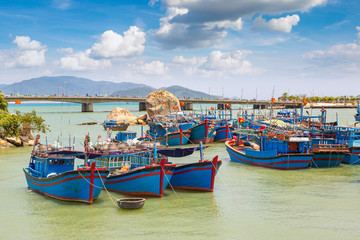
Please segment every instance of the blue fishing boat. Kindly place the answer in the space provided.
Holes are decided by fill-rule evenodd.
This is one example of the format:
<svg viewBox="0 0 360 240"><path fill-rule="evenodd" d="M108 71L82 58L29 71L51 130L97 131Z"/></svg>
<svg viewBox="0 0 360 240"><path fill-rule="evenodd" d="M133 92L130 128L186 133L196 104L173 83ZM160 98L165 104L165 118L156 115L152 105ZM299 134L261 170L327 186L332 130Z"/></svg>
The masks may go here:
<svg viewBox="0 0 360 240"><path fill-rule="evenodd" d="M343 162L343 163L348 164L360 164L360 140L354 140L349 143L349 153L346 154L344 159Z"/></svg>
<svg viewBox="0 0 360 240"><path fill-rule="evenodd" d="M344 161L345 156L349 153L348 147L346 145L336 144L335 143L336 139L327 139L313 138L315 139L311 139L311 151L314 155L311 161L311 167L314 168L319 168L334 167L339 166L342 161Z"/></svg>
<svg viewBox="0 0 360 240"><path fill-rule="evenodd" d="M226 147L231 161L238 162L250 165L258 166L275 169L290 170L308 168L310 164L313 154L307 152L307 145L305 144L309 140L304 138L296 138L292 137L287 140L271 139L262 136L260 142L261 142L260 147L258 145L247 142L231 140L225 142Z"/></svg>
<svg viewBox="0 0 360 240"><path fill-rule="evenodd" d="M160 164L156 164L157 159L153 156L151 152L145 152L141 153L128 154L116 153L104 154L90 161L95 162L97 167L104 167L110 171L108 178L106 179L105 186L107 190L124 194L142 196L156 196L160 197L163 196L163 191L167 187L172 176L175 164L166 164L166 159L161 159Z"/></svg>
<svg viewBox="0 0 360 240"><path fill-rule="evenodd" d="M120 123L114 120L108 120L110 121L105 121L103 122L103 126L105 130L120 131L126 131L129 125L128 123L125 123L125 121L122 123Z"/></svg>
<svg viewBox="0 0 360 240"><path fill-rule="evenodd" d="M170 181L171 186L176 189L196 190L201 191L213 191L214 187L215 176L222 163L220 159L219 161L217 156L211 161L202 161L194 163L184 164L177 164L174 170L173 176Z"/></svg>
<svg viewBox="0 0 360 240"><path fill-rule="evenodd" d="M214 141L219 141L219 142L223 141L227 141L228 139L232 139L233 137L233 133L234 129L226 120L222 120L220 121L216 121L216 133L214 139Z"/></svg>
<svg viewBox="0 0 360 240"><path fill-rule="evenodd" d="M216 132L215 125L213 124L208 124L208 122L206 118L205 121L199 124L198 124L188 130L191 130L190 139L191 143L200 143L200 141L204 143L205 144L213 142L215 137Z"/></svg>
<svg viewBox="0 0 360 240"><path fill-rule="evenodd" d="M50 153L45 155L37 155L34 153L31 157L29 167L23 169L28 184L28 188L34 191L56 199L68 201L75 201L89 203L91 204L99 195L103 187L103 183L108 175L108 171L104 169L99 169L95 168L95 164L92 164L91 167L85 167L74 170L74 165L75 157L71 156L65 156Z"/></svg>
<svg viewBox="0 0 360 240"><path fill-rule="evenodd" d="M190 131L184 131L180 130L179 132L170 132L156 139L157 138L153 139L161 143L161 145L172 146L180 146L185 145L188 143L190 136Z"/></svg>

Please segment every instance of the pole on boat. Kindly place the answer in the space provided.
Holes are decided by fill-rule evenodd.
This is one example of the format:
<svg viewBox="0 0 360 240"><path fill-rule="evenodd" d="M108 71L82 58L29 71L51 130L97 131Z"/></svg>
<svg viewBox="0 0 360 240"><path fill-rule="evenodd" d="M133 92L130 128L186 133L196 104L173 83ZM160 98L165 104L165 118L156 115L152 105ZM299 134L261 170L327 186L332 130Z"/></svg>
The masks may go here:
<svg viewBox="0 0 360 240"><path fill-rule="evenodd" d="M200 154L200 161L201 163L204 159L203 145L202 141L199 142Z"/></svg>
<svg viewBox="0 0 360 240"><path fill-rule="evenodd" d="M165 172L165 165L166 161L165 158L162 158L160 162L160 183L159 196L163 196L163 183Z"/></svg>
<svg viewBox="0 0 360 240"><path fill-rule="evenodd" d="M94 161L91 165L91 166L90 170L91 168L90 182L89 197L89 203L92 204L93 198L93 191L94 183L95 167L96 163ZM101 176L100 177L101 179Z"/></svg>
<svg viewBox="0 0 360 240"><path fill-rule="evenodd" d="M71 152L71 136L69 132L69 147L68 147Z"/></svg>
<svg viewBox="0 0 360 240"><path fill-rule="evenodd" d="M217 168L218 159L218 155L214 157L212 161L212 167L211 182L210 190L213 191L214 186L214 182Z"/></svg>
<svg viewBox="0 0 360 240"><path fill-rule="evenodd" d="M228 135L229 127L228 123L226 121L226 141L228 139Z"/></svg>
<svg viewBox="0 0 360 240"><path fill-rule="evenodd" d="M156 143L154 143L154 160L156 160L157 156L157 150Z"/></svg>
<svg viewBox="0 0 360 240"><path fill-rule="evenodd" d="M183 131L184 130L180 129L180 145L182 148L182 139Z"/></svg>
<svg viewBox="0 0 360 240"><path fill-rule="evenodd" d="M75 137L74 135L73 142L73 152L75 149Z"/></svg>
<svg viewBox="0 0 360 240"><path fill-rule="evenodd" d="M208 126L207 122L208 123L206 118L204 122L205 124L205 141L207 141L208 133Z"/></svg>

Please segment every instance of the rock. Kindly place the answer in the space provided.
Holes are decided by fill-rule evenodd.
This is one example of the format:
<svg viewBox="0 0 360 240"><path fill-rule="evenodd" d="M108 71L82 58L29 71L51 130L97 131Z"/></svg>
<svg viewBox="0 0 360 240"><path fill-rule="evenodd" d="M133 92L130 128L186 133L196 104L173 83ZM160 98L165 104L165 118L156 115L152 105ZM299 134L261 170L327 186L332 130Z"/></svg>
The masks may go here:
<svg viewBox="0 0 360 240"><path fill-rule="evenodd" d="M176 109L174 111L173 107L177 105L180 109L180 103L177 97L175 96L171 93L164 90L159 90L151 93L147 96L146 101L146 109L149 116L151 118L155 115L166 115L170 113L168 112L180 111Z"/></svg>
<svg viewBox="0 0 360 240"><path fill-rule="evenodd" d="M130 122L135 119L131 112L130 112L126 109L117 107L115 108L114 108L108 116L107 119L108 121L113 120L119 122Z"/></svg>
<svg viewBox="0 0 360 240"><path fill-rule="evenodd" d="M95 125L98 123L96 122L88 122L79 124L77 125Z"/></svg>
<svg viewBox="0 0 360 240"><path fill-rule="evenodd" d="M30 146L34 146L34 140L30 140L26 143Z"/></svg>
<svg viewBox="0 0 360 240"><path fill-rule="evenodd" d="M14 145L3 139L0 139L0 147L7 147L5 148L9 147L13 147Z"/></svg>
<svg viewBox="0 0 360 240"><path fill-rule="evenodd" d="M17 147L23 146L23 143L20 138L16 137L17 138L6 138L6 141Z"/></svg>

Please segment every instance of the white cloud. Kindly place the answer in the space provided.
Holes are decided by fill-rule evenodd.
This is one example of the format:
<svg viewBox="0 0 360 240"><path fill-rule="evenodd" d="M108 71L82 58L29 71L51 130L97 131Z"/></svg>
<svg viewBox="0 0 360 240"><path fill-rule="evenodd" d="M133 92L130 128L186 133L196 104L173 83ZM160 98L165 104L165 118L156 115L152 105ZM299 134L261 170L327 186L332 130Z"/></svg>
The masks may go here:
<svg viewBox="0 0 360 240"><path fill-rule="evenodd" d="M98 42L93 45L91 55L95 57L109 58L116 57L131 57L141 55L145 48L143 44L145 43L145 33L135 26L131 26L128 31L124 32L124 36L116 33L111 30L104 32L99 39Z"/></svg>
<svg viewBox="0 0 360 240"><path fill-rule="evenodd" d="M56 52L68 54L72 54L73 53L73 49L71 48L61 48L56 50L58 51Z"/></svg>
<svg viewBox="0 0 360 240"><path fill-rule="evenodd" d="M230 28L234 30L242 30L244 19L250 19L255 14L261 15L265 14L270 16L287 13L308 11L313 7L326 4L328 0L304 0L300 1L292 0L228 0L225 2L221 0L163 0L163 4L167 9L166 16L160 19L160 27L154 34L156 40L165 48L192 48L213 46L218 43L227 36L227 30ZM288 17L276 19L272 19L268 22L257 18L257 21L272 31L285 32L290 32L293 26L297 24L299 20L299 15L294 15ZM179 13L178 9L183 9Z"/></svg>
<svg viewBox="0 0 360 240"><path fill-rule="evenodd" d="M228 20L219 21L209 22L205 23L205 26L207 26L212 29L216 27L221 28L230 28L234 30L241 30L243 26L243 23L242 18L238 18L236 21L232 21Z"/></svg>
<svg viewBox="0 0 360 240"><path fill-rule="evenodd" d="M360 71L360 37L359 35L360 31L360 27L356 27L358 34L358 39L352 43L344 44L338 44L331 47L327 50L317 50L303 54L304 59L308 60L309 63L317 65L323 67L327 68L336 66L337 68L346 70L347 71Z"/></svg>
<svg viewBox="0 0 360 240"><path fill-rule="evenodd" d="M129 65L132 69L138 73L148 75L163 75L169 72L169 68L164 63L157 60L156 60L149 63L130 64Z"/></svg>
<svg viewBox="0 0 360 240"><path fill-rule="evenodd" d="M135 26L131 26L128 31L124 32L124 37L111 30L105 31L96 43L91 48L84 51L73 54L73 48L66 48L58 49L58 51L67 54L67 56L63 57L57 62L60 67L64 69L79 71L86 70L93 70L101 68L105 68L111 66L111 62L110 58L132 57L140 55L144 51L145 33Z"/></svg>
<svg viewBox="0 0 360 240"><path fill-rule="evenodd" d="M21 67L35 67L43 65L45 62L45 52L47 51L47 47L42 45L39 41L33 40L27 36L17 36L13 42L13 43L17 45L17 51L9 54L9 58L5 65L8 68L20 66Z"/></svg>
<svg viewBox="0 0 360 240"><path fill-rule="evenodd" d="M250 74L258 71L252 66L251 62L244 58L248 55L253 53L248 50L237 50L232 52L212 51L208 56L199 58L194 57L192 58L186 58L182 56L178 56L174 57L173 62L174 63L182 66L185 73L189 75L197 74L201 74L222 76L226 76L240 74Z"/></svg>
<svg viewBox="0 0 360 240"><path fill-rule="evenodd" d="M295 14L295 15L278 18L279 19L274 18L268 21L268 22L260 16L255 19L253 23L254 23L255 30L256 29L266 29L271 31L278 32L290 33L292 29L292 27L297 25L300 20L299 16Z"/></svg>
<svg viewBox="0 0 360 240"><path fill-rule="evenodd" d="M52 2L52 6L55 8L57 8L61 10L65 10L69 8L70 8L71 4L71 1L69 0L53 0Z"/></svg>
<svg viewBox="0 0 360 240"><path fill-rule="evenodd" d="M94 59L89 56L91 51L89 49L84 52L80 52L75 54L72 54L64 57L60 59L58 63L60 67L60 68L70 70L80 71L87 70L94 70L111 66L111 61L107 59Z"/></svg>

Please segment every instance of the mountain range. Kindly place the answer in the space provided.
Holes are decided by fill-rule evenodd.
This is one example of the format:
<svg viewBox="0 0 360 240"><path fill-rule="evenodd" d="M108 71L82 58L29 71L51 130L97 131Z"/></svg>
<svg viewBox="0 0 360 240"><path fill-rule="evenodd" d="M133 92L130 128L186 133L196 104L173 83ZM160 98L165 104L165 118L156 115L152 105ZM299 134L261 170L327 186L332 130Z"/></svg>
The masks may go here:
<svg viewBox="0 0 360 240"><path fill-rule="evenodd" d="M174 86L156 89L148 85L128 82L117 83L108 81L94 81L89 79L70 76L58 76L54 77L44 76L45 77L34 78L11 84L0 84L0 90L6 95L14 95L18 94L23 95L55 95L65 95L72 96L76 95L83 96L87 95L96 96L112 95L113 96L129 96L146 97L150 92L162 89L170 92L179 98L218 98L218 96L208 94L179 86Z"/></svg>

